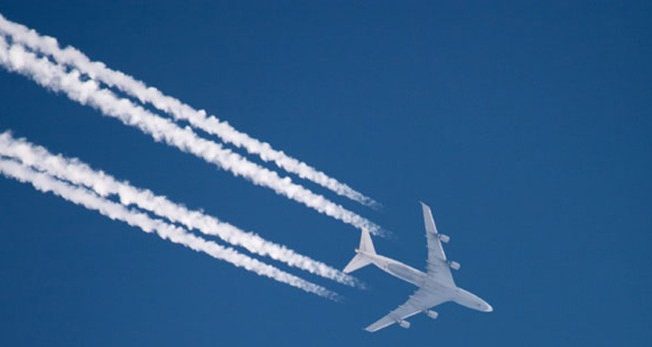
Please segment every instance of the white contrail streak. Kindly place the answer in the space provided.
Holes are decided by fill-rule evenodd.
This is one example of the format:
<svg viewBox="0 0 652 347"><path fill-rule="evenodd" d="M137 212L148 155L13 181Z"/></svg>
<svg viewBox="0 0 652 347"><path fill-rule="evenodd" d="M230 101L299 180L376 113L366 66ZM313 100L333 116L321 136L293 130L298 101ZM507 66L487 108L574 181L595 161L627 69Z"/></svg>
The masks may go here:
<svg viewBox="0 0 652 347"><path fill-rule="evenodd" d="M368 206L376 207L380 205L372 199L316 169L271 147L268 143L263 142L235 129L225 121L220 120L214 116L208 116L204 110L197 110L175 98L164 94L154 87L149 87L143 82L121 72L110 69L103 62L94 62L80 51L71 46L62 49L55 38L41 35L36 31L25 26L8 20L0 14L0 31L11 37L13 41L24 45L33 50L49 55L61 64L68 65L109 86L117 88L123 92L136 98L144 104L150 104L156 108L169 114L177 120L187 121L193 126L203 130L210 134L220 137L223 141L244 149L251 154L258 155L262 160L273 163L279 167L304 179L309 180L331 190L336 193Z"/></svg>
<svg viewBox="0 0 652 347"><path fill-rule="evenodd" d="M34 53L26 51L20 44L7 44L4 37L0 37L0 63L7 69L29 77L39 84L51 90L64 93L72 100L84 105L88 105L101 111L104 115L118 119L127 125L133 126L150 135L157 141L162 141L185 152L193 154L219 167L229 171L235 175L245 177L255 184L270 188L279 194L301 203L318 211L360 229L367 229L376 234L380 234L380 228L370 221L295 183L288 177L280 177L277 173L264 168L225 148L219 144L199 137L190 128L182 128L169 120L158 116L124 98L120 98L107 89L101 88L95 80L80 81L80 72L74 69L67 72L63 66L52 63L45 58L39 58Z"/></svg>
<svg viewBox="0 0 652 347"><path fill-rule="evenodd" d="M137 188L124 181L119 181L113 177L101 171L97 171L75 158L67 158L49 153L44 147L37 146L23 139L15 139L8 130L0 134L0 155L17 160L24 164L62 180L92 189L95 193L105 198L111 195L118 195L121 203L127 206L131 204L165 218L172 222L179 223L190 229L196 229L208 235L216 236L231 244L242 247L253 253L271 258L301 269L341 283L353 286L362 286L359 282L352 277L323 263L297 253L289 248L266 240L254 233L244 231L232 225L198 211L192 211L181 205L175 203L162 196L158 196L148 190Z"/></svg>
<svg viewBox="0 0 652 347"><path fill-rule="evenodd" d="M337 294L322 287L240 253L231 248L222 246L192 234L181 228L157 219L152 218L145 214L131 210L119 204L98 196L84 188L76 187L56 179L46 174L38 172L12 160L0 159L0 173L24 183L30 183L38 190L42 192L50 192L68 201L95 211L114 220L123 221L148 233L155 232L160 237L171 242L183 245L198 252L203 252L217 259L223 260L239 267L317 295L335 300L339 299Z"/></svg>

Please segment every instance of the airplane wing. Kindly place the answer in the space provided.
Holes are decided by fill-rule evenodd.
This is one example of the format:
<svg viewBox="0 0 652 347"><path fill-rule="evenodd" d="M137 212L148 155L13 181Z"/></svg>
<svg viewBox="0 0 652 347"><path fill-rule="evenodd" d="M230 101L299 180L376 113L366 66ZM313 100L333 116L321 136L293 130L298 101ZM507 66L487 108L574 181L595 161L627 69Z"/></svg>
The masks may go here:
<svg viewBox="0 0 652 347"><path fill-rule="evenodd" d="M423 212L424 223L425 225L428 251L427 260L427 274L429 279L442 284L455 285L446 256L443 249L442 245L430 207L423 203L421 203Z"/></svg>
<svg viewBox="0 0 652 347"><path fill-rule="evenodd" d="M426 233L428 253L427 260L427 274L429 281L435 282L441 284L455 285L452 276L432 214L430 207L421 202ZM398 322L406 319L418 313L423 312L431 308L449 300L449 299L439 294L425 283L424 286L419 289L403 304L379 320L364 329L370 332L374 332Z"/></svg>
<svg viewBox="0 0 652 347"><path fill-rule="evenodd" d="M379 320L364 329L370 332L374 332L398 322L406 319L418 313L423 312L431 308L449 300L449 299L437 294L437 293L425 287L419 289L413 294L409 298L406 302Z"/></svg>

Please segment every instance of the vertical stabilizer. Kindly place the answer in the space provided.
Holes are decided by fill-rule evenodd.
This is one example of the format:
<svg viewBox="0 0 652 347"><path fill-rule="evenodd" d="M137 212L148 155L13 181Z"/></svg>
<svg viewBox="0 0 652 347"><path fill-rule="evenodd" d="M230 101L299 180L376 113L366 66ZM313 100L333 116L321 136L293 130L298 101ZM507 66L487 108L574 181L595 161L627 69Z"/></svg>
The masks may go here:
<svg viewBox="0 0 652 347"><path fill-rule="evenodd" d="M364 254L369 254L371 255L376 254L374 246L371 237L369 233L366 229L362 229L359 247L356 251L356 255L346 266L343 270L344 273L350 273L370 264L371 264L371 259Z"/></svg>

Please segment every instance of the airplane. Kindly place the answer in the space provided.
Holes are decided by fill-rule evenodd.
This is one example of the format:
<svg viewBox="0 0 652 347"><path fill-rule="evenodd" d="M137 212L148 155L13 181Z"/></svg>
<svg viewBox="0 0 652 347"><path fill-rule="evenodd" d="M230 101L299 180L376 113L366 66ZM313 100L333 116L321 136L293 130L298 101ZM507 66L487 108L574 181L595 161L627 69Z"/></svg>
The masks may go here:
<svg viewBox="0 0 652 347"><path fill-rule="evenodd" d="M362 230L359 248L355 250L356 254L343 270L344 273L350 273L368 265L372 264L391 275L415 285L419 288L406 302L379 320L364 329L369 332L375 332L396 323L403 328L410 328L410 323L406 319L420 313L434 319L438 318L438 313L430 309L440 304L451 301L471 309L484 312L493 312L492 306L479 297L457 286L453 279L450 269L459 270L460 264L456 262L447 260L441 243L449 243L450 237L438 232L429 206L421 202L425 226L428 252L427 263L427 272L425 273L393 259L377 254L368 231Z"/></svg>

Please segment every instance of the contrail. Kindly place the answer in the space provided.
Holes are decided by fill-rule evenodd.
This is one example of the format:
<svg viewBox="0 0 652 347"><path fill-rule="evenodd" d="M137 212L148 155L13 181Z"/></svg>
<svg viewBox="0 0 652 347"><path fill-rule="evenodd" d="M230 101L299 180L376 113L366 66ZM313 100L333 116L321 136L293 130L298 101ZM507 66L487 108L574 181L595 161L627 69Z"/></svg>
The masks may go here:
<svg viewBox="0 0 652 347"><path fill-rule="evenodd" d="M37 172L12 160L0 159L0 173L24 183L30 183L38 190L45 193L50 192L68 201L95 211L114 220L119 220L138 228L148 233L155 232L160 237L171 242L183 245L198 252L203 252L217 259L223 260L239 267L317 295L334 300L338 300L338 295L322 287L240 253L231 248L222 246L192 234L181 228L151 217L145 214L131 210L119 204L98 196L84 188L76 187L56 179L46 174Z"/></svg>
<svg viewBox="0 0 652 347"><path fill-rule="evenodd" d="M144 104L149 104L179 120L187 121L193 126L220 138L225 142L244 149L251 154L257 155L264 161L271 162L288 172L320 185L336 193L368 206L379 207L378 203L372 199L307 164L287 155L282 151L273 149L270 144L263 142L233 128L228 122L220 120L214 116L208 116L204 110L197 110L175 98L164 94L154 87L148 87L145 83L119 71L112 70L101 62L94 62L82 52L71 46L62 49L55 38L41 35L36 31L25 26L8 20L0 14L0 31L11 37L13 41L50 56L59 63L68 65L93 78L136 98Z"/></svg>
<svg viewBox="0 0 652 347"><path fill-rule="evenodd" d="M46 148L35 145L23 139L15 139L8 130L0 134L0 155L14 159L24 164L62 180L92 189L95 193L104 198L114 195L118 196L122 204L127 206L131 204L165 218L172 222L179 223L190 229L196 229L208 235L216 236L231 244L242 247L253 253L271 258L301 269L341 283L353 286L362 286L362 284L351 276L344 273L323 263L297 253L289 248L266 240L254 233L244 231L232 225L198 211L192 211L181 205L175 203L162 196L157 196L151 191L135 187L126 182L118 180L102 171L97 171L75 158L66 158L60 155L52 155Z"/></svg>
<svg viewBox="0 0 652 347"><path fill-rule="evenodd" d="M181 128L169 120L158 116L124 98L120 98L107 89L101 88L95 80L80 81L80 72L74 69L67 72L63 66L52 63L45 58L39 58L34 53L26 51L20 44L8 45L4 38L0 36L0 63L7 69L29 77L39 84L51 90L64 93L72 100L84 105L88 105L97 109L107 116L119 119L123 123L137 128L150 135L157 141L162 141L185 152L193 154L219 167L229 171L235 175L245 177L255 184L270 188L279 194L301 203L318 211L360 229L366 229L376 234L381 234L379 226L333 202L295 183L288 177L281 177L276 173L249 161L238 154L224 148L219 144L199 137L190 128Z"/></svg>

